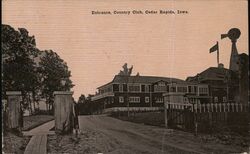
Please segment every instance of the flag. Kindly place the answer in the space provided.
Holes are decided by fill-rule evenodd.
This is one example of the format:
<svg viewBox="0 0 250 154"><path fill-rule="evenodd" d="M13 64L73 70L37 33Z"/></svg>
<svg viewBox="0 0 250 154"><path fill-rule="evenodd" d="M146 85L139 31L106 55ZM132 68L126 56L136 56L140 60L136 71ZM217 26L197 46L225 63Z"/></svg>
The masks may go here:
<svg viewBox="0 0 250 154"><path fill-rule="evenodd" d="M211 53L215 51L218 51L219 48L218 43L218 41L215 46L214 44L214 46L210 48L209 52Z"/></svg>

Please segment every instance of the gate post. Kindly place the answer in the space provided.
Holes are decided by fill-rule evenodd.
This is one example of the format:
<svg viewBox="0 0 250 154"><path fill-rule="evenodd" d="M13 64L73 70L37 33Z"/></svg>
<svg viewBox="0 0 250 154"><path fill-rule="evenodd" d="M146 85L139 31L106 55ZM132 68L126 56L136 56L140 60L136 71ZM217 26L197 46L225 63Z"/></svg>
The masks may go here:
<svg viewBox="0 0 250 154"><path fill-rule="evenodd" d="M7 98L7 119L3 119L6 120L7 120L7 128L12 130L16 130L19 131L21 127L20 126L20 119L22 118L20 114L21 113L20 110L21 104L20 106L21 98L21 92L19 91L8 91L6 92Z"/></svg>
<svg viewBox="0 0 250 154"><path fill-rule="evenodd" d="M164 104L164 106L165 120L165 128L168 128L168 115L167 117L168 104L166 101Z"/></svg>
<svg viewBox="0 0 250 154"><path fill-rule="evenodd" d="M55 91L54 94L55 97L54 102L54 108L55 126L55 131L57 134L64 133L68 133L72 132L73 128L73 100L72 96L73 92L69 91Z"/></svg>

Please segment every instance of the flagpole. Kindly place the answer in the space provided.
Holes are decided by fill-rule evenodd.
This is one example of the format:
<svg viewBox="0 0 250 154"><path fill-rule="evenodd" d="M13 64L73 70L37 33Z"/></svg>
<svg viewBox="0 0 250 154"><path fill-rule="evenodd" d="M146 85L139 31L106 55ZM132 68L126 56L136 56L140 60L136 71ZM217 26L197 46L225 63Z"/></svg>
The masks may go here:
<svg viewBox="0 0 250 154"><path fill-rule="evenodd" d="M219 66L219 45L217 40L217 48L218 46L217 55L217 63L218 65L216 66Z"/></svg>

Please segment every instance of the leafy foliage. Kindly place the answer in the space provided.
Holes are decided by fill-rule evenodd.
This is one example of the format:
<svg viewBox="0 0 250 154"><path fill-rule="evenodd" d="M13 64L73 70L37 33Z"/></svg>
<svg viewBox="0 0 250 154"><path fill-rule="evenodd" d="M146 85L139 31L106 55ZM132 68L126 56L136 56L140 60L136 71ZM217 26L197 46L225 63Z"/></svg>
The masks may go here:
<svg viewBox="0 0 250 154"><path fill-rule="evenodd" d="M95 113L101 112L102 108L102 106L99 106L101 105L97 103L99 102L95 102L91 101L91 97L94 95L88 95L88 97L86 97L83 95L81 95L78 100L77 106L78 106L80 113L78 114L84 115L97 114Z"/></svg>
<svg viewBox="0 0 250 154"><path fill-rule="evenodd" d="M50 50L48 51L41 51L36 47L35 36L29 36L29 32L23 28L19 28L17 32L15 29L8 25L1 25L2 31L2 44L1 48L2 52L2 92L2 97L6 97L6 91L21 91L23 96L24 107L28 107L28 103L30 99L30 96L32 96L34 101L37 101L42 98L46 98L47 102L51 103L53 98L53 92L60 90L70 90L73 86L72 82L70 79L71 73L68 68L67 64L60 58L58 54ZM66 84L64 85L61 84L61 79L66 79Z"/></svg>
<svg viewBox="0 0 250 154"><path fill-rule="evenodd" d="M44 51L44 56L41 57L39 64L39 73L40 73L42 77L42 81L41 83L42 87L41 91L43 99L44 98L46 98L47 102L51 104L53 99L53 92L56 91L65 91L65 90L69 91L74 85L73 86L71 79L70 81L71 74L66 63L61 59L59 55L51 50L47 51L48 50ZM65 85L63 85L61 84L61 80L65 80L66 81Z"/></svg>
<svg viewBox="0 0 250 154"><path fill-rule="evenodd" d="M39 51L36 47L35 39L34 36L29 36L27 30L23 28L19 28L18 31L14 30L11 26L7 25L2 25L2 48L1 46L2 52L2 65L3 69L2 74L2 82L3 86L2 91L2 95L3 97L6 91L17 90L22 92L24 100L28 99L28 92L34 92L37 88L39 83L39 79L36 73L37 67L33 59L38 55Z"/></svg>
<svg viewBox="0 0 250 154"><path fill-rule="evenodd" d="M85 95L81 94L81 95L78 100L78 103L86 103L86 99Z"/></svg>

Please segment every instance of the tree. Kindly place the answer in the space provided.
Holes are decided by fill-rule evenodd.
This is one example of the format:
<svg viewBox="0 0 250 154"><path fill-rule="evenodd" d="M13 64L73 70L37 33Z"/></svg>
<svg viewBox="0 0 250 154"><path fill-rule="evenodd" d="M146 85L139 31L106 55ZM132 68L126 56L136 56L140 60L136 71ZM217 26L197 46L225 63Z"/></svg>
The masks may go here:
<svg viewBox="0 0 250 154"><path fill-rule="evenodd" d="M81 94L81 95L78 100L79 105L81 103L86 103L86 98L84 94Z"/></svg>
<svg viewBox="0 0 250 154"><path fill-rule="evenodd" d="M30 95L32 92L35 97L39 82L39 79L36 73L37 68L35 63L34 58L38 55L39 51L36 47L36 44L34 36L29 36L28 31L23 28L19 28L17 32L15 29L8 25L2 25L2 47L1 45L2 53L2 85L3 83L2 90L2 96L6 98L5 92L13 90L17 91L17 90L22 92L23 98L24 107L28 107L31 106Z"/></svg>
<svg viewBox="0 0 250 154"><path fill-rule="evenodd" d="M35 36L29 36L29 32L23 28L19 28L17 32L15 29L8 25L2 25L2 44L1 48L2 50L2 85L2 97L6 98L5 92L13 90L16 91L21 91L23 96L23 106L30 109L32 114L31 101L32 98L33 102L34 108L39 99L46 98L46 100L51 106L53 99L53 92L59 90L69 90L74 86L70 79L71 73L68 69L67 64L54 52L50 50L48 51L41 51L36 47ZM63 85L60 84L61 79L65 79L67 84Z"/></svg>
<svg viewBox="0 0 250 154"><path fill-rule="evenodd" d="M74 85L73 86L71 79L70 81L71 73L68 68L67 63L62 60L59 55L51 50L45 50L44 52L44 56L40 58L39 66L39 72L42 76L42 80L41 84L42 88L41 94L43 98L46 98L46 102L49 106L49 110L53 108L53 92L56 91L69 91ZM62 85L61 82L62 79L66 81L65 85Z"/></svg>
<svg viewBox="0 0 250 154"><path fill-rule="evenodd" d="M119 74L117 75L130 76L132 72L133 67L132 65L129 69L127 66L127 64L126 62L123 66L123 70L120 70Z"/></svg>

